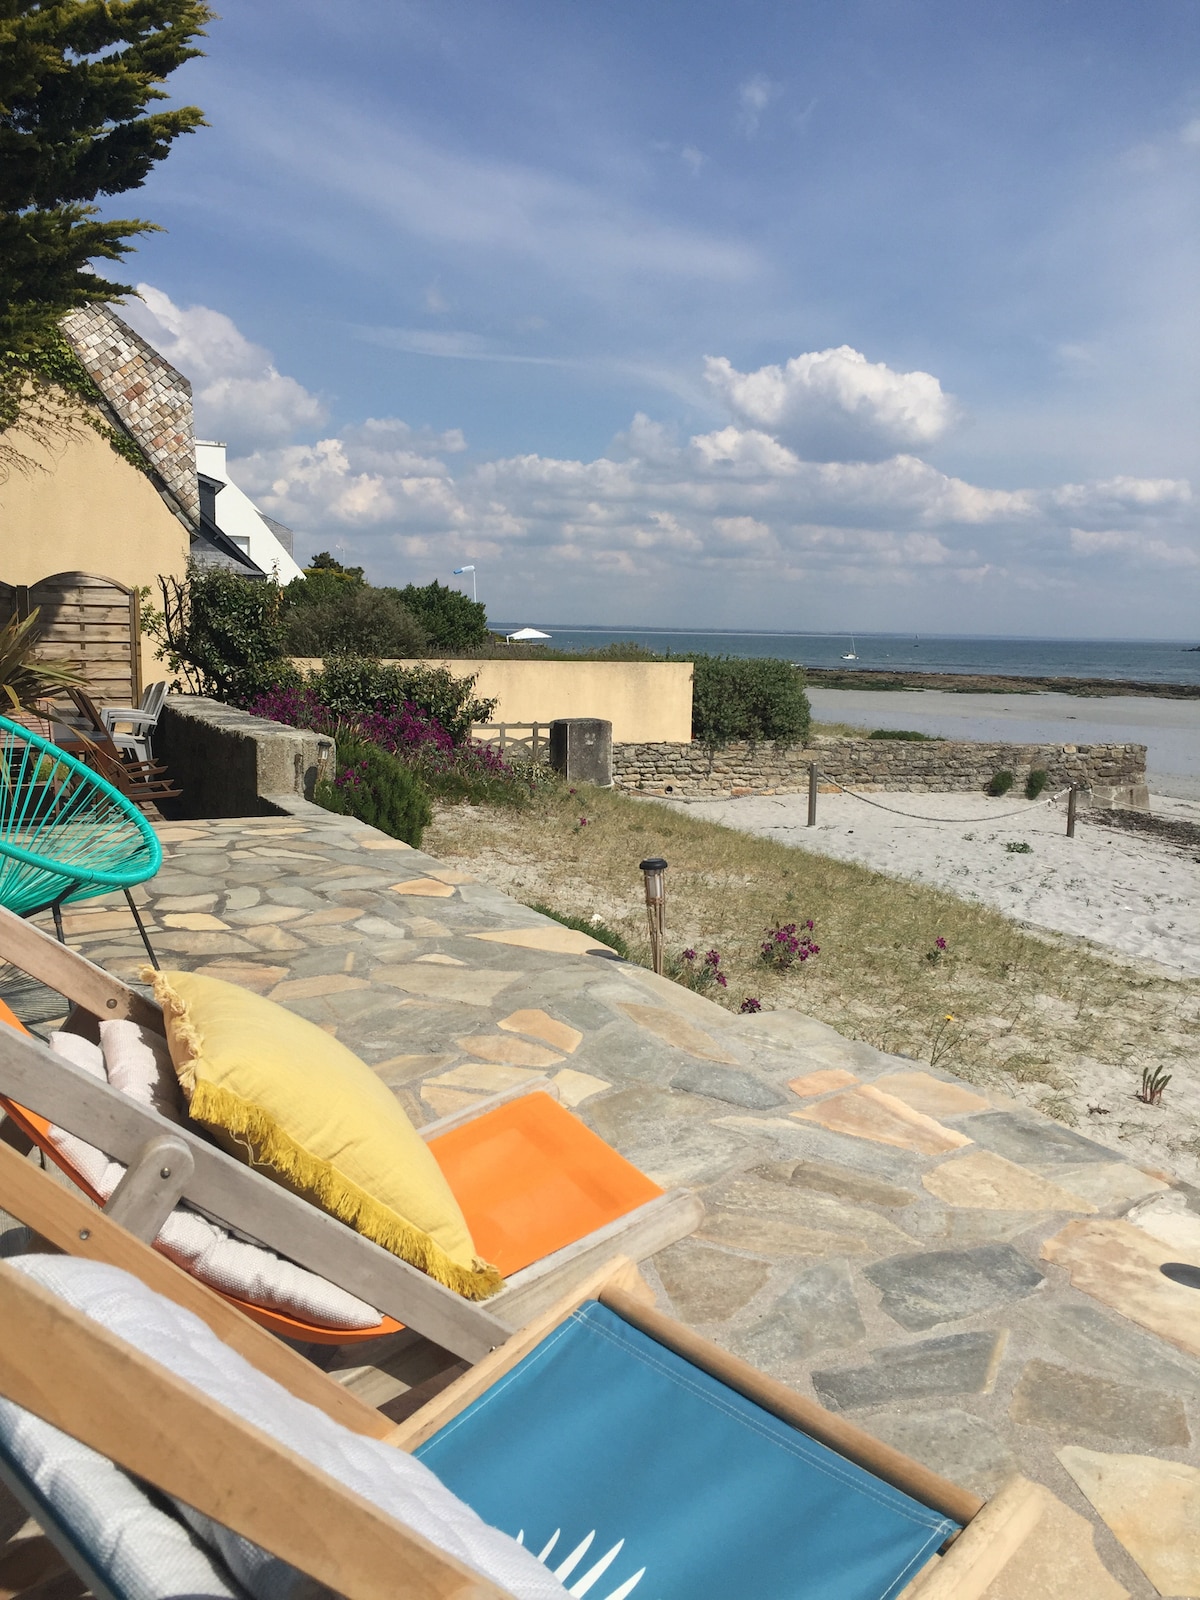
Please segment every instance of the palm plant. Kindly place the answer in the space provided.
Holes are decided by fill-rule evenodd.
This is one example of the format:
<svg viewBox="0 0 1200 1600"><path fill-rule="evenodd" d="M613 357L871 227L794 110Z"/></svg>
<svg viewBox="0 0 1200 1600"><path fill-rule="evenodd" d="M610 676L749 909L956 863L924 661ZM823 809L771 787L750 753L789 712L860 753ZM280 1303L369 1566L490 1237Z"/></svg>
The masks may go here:
<svg viewBox="0 0 1200 1600"><path fill-rule="evenodd" d="M61 690L86 687L86 678L75 663L65 660L40 658L35 655L39 636L39 611L36 607L23 619L13 616L0 629L0 710L10 715L16 712L34 712L38 698Z"/></svg>

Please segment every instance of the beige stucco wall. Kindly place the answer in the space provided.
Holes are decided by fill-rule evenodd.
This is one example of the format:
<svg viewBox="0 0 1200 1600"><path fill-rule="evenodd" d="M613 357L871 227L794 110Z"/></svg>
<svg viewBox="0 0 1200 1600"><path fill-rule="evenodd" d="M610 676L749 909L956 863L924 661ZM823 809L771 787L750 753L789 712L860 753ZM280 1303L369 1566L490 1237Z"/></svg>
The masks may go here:
<svg viewBox="0 0 1200 1600"><path fill-rule="evenodd" d="M499 700L493 717L496 722L529 723L576 717L600 718L611 722L614 742L685 742L691 739L693 666L690 662L629 663L516 660L482 661L444 660L397 662L402 666L443 666L459 677L476 675L478 695ZM296 661L302 669L319 669L320 661Z"/></svg>
<svg viewBox="0 0 1200 1600"><path fill-rule="evenodd" d="M60 572L78 570L114 579L130 587L150 587L152 603L162 606L157 582L159 574L182 576L186 566L190 536L150 481L89 428L81 427L75 437L49 451L12 432L8 438L46 470L12 470L0 487L0 580L23 586ZM146 683L164 675L162 664L155 661L151 642L142 638L142 678Z"/></svg>

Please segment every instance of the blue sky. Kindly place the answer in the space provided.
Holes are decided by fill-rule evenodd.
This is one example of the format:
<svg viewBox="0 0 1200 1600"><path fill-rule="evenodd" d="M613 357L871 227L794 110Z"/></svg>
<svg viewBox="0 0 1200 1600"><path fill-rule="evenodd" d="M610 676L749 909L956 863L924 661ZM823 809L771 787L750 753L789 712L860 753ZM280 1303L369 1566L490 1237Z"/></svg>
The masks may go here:
<svg viewBox="0 0 1200 1600"><path fill-rule="evenodd" d="M173 81L210 119L153 174L135 208L166 226L131 261L146 298L128 316L194 380L200 431L226 438L238 482L299 532L302 552L337 545L379 581L427 581L473 559L493 617L512 621L1185 637L1195 629L1200 586L1197 181L1200 176L1200 4L1195 0L842 1L828 4L507 0L253 0L212 24L206 54Z"/></svg>

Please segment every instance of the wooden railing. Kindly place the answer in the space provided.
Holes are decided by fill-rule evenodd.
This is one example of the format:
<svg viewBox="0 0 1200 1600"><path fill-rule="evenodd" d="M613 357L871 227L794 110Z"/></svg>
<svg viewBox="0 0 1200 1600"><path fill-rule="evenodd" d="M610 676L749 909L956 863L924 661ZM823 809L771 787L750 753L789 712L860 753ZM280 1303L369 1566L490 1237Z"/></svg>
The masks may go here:
<svg viewBox="0 0 1200 1600"><path fill-rule="evenodd" d="M549 724L527 723L498 723L486 725L473 725L471 731L472 738L497 750L508 759L521 759L537 762L547 761L549 754Z"/></svg>

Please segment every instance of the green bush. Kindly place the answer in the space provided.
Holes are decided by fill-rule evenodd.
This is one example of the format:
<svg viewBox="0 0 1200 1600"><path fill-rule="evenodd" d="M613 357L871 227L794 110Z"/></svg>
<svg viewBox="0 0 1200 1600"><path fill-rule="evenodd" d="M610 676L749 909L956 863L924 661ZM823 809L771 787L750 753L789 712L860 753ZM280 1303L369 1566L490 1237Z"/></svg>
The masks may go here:
<svg viewBox="0 0 1200 1600"><path fill-rule="evenodd" d="M430 645L426 631L393 589L354 584L340 588L323 598L291 604L286 615L286 641L288 653L299 657L338 657L342 656L407 658L423 656ZM307 581L311 584L320 574L314 573ZM296 580L287 593L301 581Z"/></svg>
<svg viewBox="0 0 1200 1600"><path fill-rule="evenodd" d="M489 639L485 606L472 600L459 591L435 582L423 587L409 585L398 591L392 591L419 622L428 636L431 648L441 651L469 650L487 643Z"/></svg>
<svg viewBox="0 0 1200 1600"><path fill-rule="evenodd" d="M1038 798L1045 788L1048 782L1048 772L1044 769L1032 769L1027 778L1025 786L1025 797L1031 801Z"/></svg>
<svg viewBox="0 0 1200 1600"><path fill-rule="evenodd" d="M432 809L426 791L416 774L395 757L352 731L341 731L336 738L336 775L332 781L324 780L316 785L314 800L329 811L353 816L389 835L419 848L424 828L432 821Z"/></svg>
<svg viewBox="0 0 1200 1600"><path fill-rule="evenodd" d="M486 723L494 712L496 700L478 698L474 692L475 677L457 678L444 667L425 666L404 668L382 665L379 660L367 657L339 656L325 660L322 671L307 679L307 686L322 704L338 716L357 717L374 710L378 704L388 709L410 701L440 723L457 745L467 738L472 723Z"/></svg>
<svg viewBox="0 0 1200 1600"><path fill-rule="evenodd" d="M995 773L986 787L986 792L993 796L1001 796L1012 789L1014 781L1014 774L1009 770L1000 770Z"/></svg>
<svg viewBox="0 0 1200 1600"><path fill-rule="evenodd" d="M190 692L241 704L268 690L297 682L297 675L286 659L284 593L272 579L249 579L223 568L189 567L183 579L160 577L163 611L146 606L142 614L142 629L159 644L155 655Z"/></svg>
<svg viewBox="0 0 1200 1600"><path fill-rule="evenodd" d="M867 736L872 740L893 740L909 742L941 742L940 737L912 730L875 729Z"/></svg>
<svg viewBox="0 0 1200 1600"><path fill-rule="evenodd" d="M699 654L694 659L692 738L713 748L734 740L803 743L809 736L811 716L802 670L785 660L773 658L740 658Z"/></svg>

